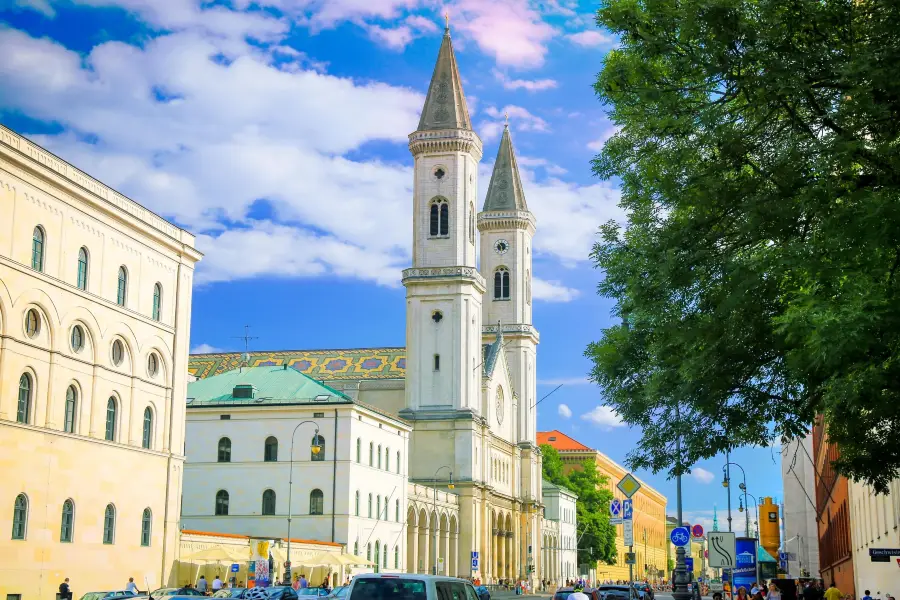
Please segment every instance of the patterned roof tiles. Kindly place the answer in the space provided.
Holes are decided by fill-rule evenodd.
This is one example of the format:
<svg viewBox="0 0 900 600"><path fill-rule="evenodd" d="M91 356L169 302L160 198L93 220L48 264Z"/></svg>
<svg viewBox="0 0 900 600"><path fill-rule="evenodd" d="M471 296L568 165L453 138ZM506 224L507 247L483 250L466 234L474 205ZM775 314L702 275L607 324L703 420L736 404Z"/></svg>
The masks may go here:
<svg viewBox="0 0 900 600"><path fill-rule="evenodd" d="M252 367L285 365L316 380L405 379L405 365L406 355L405 348L364 348L358 349L266 351L250 352L248 366ZM233 370L241 366L242 352L230 352L228 353L198 354L190 355L188 369L191 374L201 379Z"/></svg>

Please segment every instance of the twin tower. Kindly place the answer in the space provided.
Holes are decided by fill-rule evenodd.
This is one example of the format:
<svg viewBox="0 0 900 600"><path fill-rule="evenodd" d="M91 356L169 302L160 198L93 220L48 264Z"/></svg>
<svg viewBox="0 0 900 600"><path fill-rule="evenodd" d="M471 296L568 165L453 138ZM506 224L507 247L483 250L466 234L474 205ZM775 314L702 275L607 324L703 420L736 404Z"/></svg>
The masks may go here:
<svg viewBox="0 0 900 600"><path fill-rule="evenodd" d="M484 393L487 345L501 340L509 367L509 384L517 398L516 422L509 429L510 443L535 442L535 358L538 335L532 324L532 242L536 221L528 209L508 127L504 129L483 208L476 213L478 164L482 156L482 142L472 127L448 28L446 29L418 127L409 137L409 148L415 160L413 266L403 272L403 283L407 290L407 360L406 411L417 412L417 418L450 419L449 413L473 412L486 418L496 410ZM480 270L476 262L476 228L480 235Z"/></svg>

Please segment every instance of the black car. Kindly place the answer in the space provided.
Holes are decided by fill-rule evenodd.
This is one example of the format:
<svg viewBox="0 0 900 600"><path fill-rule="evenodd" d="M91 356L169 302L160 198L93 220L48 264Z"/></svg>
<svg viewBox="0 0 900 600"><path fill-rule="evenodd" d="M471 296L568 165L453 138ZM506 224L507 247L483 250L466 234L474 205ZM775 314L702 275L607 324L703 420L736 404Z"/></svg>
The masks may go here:
<svg viewBox="0 0 900 600"><path fill-rule="evenodd" d="M203 594L194 588L190 587L183 587L179 588L160 588L150 593L149 600L159 600L171 596L203 596Z"/></svg>
<svg viewBox="0 0 900 600"><path fill-rule="evenodd" d="M248 588L224 588L217 591L213 594L213 598L222 598L239 599L243 598Z"/></svg>
<svg viewBox="0 0 900 600"><path fill-rule="evenodd" d="M268 593L270 600L298 600L298 592L289 586L276 586L268 588ZM308 589L322 589L320 588L305 588Z"/></svg>
<svg viewBox="0 0 900 600"><path fill-rule="evenodd" d="M602 585L597 588L601 600L635 600L640 595L638 590L627 585Z"/></svg>
<svg viewBox="0 0 900 600"><path fill-rule="evenodd" d="M634 582L634 587L641 592L643 592L642 597L648 600L655 600L654 591L651 585L647 582Z"/></svg>

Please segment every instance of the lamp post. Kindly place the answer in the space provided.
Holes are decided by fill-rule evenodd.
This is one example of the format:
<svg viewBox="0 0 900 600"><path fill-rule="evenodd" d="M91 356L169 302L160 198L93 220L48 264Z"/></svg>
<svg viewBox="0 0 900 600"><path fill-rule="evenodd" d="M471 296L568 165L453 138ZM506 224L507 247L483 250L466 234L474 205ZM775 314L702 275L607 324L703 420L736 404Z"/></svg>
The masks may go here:
<svg viewBox="0 0 900 600"><path fill-rule="evenodd" d="M677 546L673 583L673 596L675 600L691 600L693 595L690 589L690 580L686 569L685 552L684 546ZM682 473L681 436L680 431L676 435L676 494L678 527L684 527L682 505ZM680 430L680 406L676 403L676 421ZM634 593L633 586L630 593Z"/></svg>
<svg viewBox="0 0 900 600"><path fill-rule="evenodd" d="M306 420L297 424L292 432L291 441L290 461L289 472L289 483L287 531L287 566L285 569L285 576L289 584L291 579L291 533L292 511L292 474L294 447L294 437L298 429L305 424L312 424L316 427L310 448L313 455L317 455L321 450L321 445L319 445L319 431L317 422Z"/></svg>
<svg viewBox="0 0 900 600"><path fill-rule="evenodd" d="M454 489L454 486L452 476L452 467L445 465L438 468L435 472L433 477L434 489L433 511L434 517L434 556L433 575L438 575L438 523L436 507L437 491L437 476L440 471L446 468L449 472L449 478L448 489Z"/></svg>
<svg viewBox="0 0 900 600"><path fill-rule="evenodd" d="M722 485L728 488L730 483L730 478L728 475L729 472L728 467L731 465L738 467L742 471L743 481L739 486L744 495L744 504L747 505L747 497L746 474L742 466L736 463L728 461L723 468L725 472L725 478ZM749 537L749 514L745 514L745 537ZM730 488L729 491L729 526L731 521L730 512Z"/></svg>

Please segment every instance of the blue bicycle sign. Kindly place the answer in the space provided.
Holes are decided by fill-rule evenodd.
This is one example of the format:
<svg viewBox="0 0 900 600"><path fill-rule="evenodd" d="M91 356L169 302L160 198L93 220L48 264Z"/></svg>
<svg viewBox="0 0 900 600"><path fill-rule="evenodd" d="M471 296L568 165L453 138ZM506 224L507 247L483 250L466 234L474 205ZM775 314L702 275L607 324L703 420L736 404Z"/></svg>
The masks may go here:
<svg viewBox="0 0 900 600"><path fill-rule="evenodd" d="M685 527L678 527L673 529L670 535L670 539L672 543L676 546L687 546L690 542L690 534L689 530Z"/></svg>

